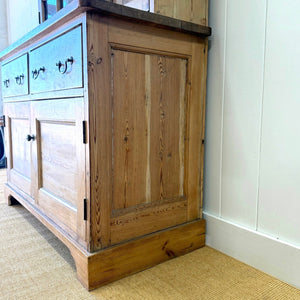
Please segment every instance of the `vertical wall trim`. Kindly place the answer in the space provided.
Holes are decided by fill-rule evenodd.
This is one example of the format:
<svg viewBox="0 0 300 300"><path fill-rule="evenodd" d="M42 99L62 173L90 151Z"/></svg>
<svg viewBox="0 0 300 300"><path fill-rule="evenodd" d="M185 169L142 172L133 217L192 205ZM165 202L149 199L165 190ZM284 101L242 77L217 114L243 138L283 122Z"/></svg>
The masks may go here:
<svg viewBox="0 0 300 300"><path fill-rule="evenodd" d="M223 216L222 215L222 178L223 158L223 139L224 119L224 113L225 93L225 86L226 66L226 61L227 41L227 18L228 4L228 0L226 0L225 6L225 10L224 15L225 13L224 24L224 42L223 63L223 73L222 92L221 113L221 128L220 157L220 174L219 179L220 177L219 186L220 187L219 194L219 217Z"/></svg>
<svg viewBox="0 0 300 300"><path fill-rule="evenodd" d="M264 85L265 79L265 69L267 38L267 33L268 13L268 0L266 0L265 9L265 22L264 39L263 58L262 79L262 85L261 106L261 117L260 121L259 144L259 153L258 164L257 191L256 209L255 224L255 229L257 232L258 228L258 221L260 198L260 188L261 168L261 160L262 142L263 122L263 112L264 104L263 106L264 100L264 93L265 83Z"/></svg>

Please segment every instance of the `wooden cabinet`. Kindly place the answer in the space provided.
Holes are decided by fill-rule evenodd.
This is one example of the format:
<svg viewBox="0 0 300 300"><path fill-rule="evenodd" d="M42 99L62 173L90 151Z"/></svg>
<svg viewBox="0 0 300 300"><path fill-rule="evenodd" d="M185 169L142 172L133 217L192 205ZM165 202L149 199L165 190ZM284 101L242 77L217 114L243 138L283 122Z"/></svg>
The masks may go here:
<svg viewBox="0 0 300 300"><path fill-rule="evenodd" d="M31 78L23 77L29 92L20 94L14 90L3 93L8 153L8 181L6 185L6 196L10 205L14 197L30 211L68 246L75 260L78 278L86 288L91 289L101 285L203 246L205 239L205 224L202 218L202 195L207 43L206 37L210 34L210 28L134 10L103 1L93 1L87 6L75 0L69 10L61 11L61 16L48 21L21 42L1 53L2 75L10 82L15 74L15 60L23 61L22 69Z"/></svg>

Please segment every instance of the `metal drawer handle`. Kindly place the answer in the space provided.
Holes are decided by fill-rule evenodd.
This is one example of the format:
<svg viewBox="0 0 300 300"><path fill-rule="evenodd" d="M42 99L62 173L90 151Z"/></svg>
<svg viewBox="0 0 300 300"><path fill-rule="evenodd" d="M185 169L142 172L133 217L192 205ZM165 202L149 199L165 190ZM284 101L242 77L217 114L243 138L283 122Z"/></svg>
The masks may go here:
<svg viewBox="0 0 300 300"><path fill-rule="evenodd" d="M17 84L19 85L23 85L24 83L24 76L25 78L24 74L22 74L16 77L15 78Z"/></svg>
<svg viewBox="0 0 300 300"><path fill-rule="evenodd" d="M29 133L26 137L27 142L28 141L32 141L30 140L34 141L35 140L35 136L33 135L29 135Z"/></svg>
<svg viewBox="0 0 300 300"><path fill-rule="evenodd" d="M5 88L8 88L10 84L10 81L11 80L7 79L3 81Z"/></svg>
<svg viewBox="0 0 300 300"><path fill-rule="evenodd" d="M33 72L32 70L32 76L35 81L38 77L40 73L41 72L45 72L46 68L45 70L45 67L41 67L38 71L36 68Z"/></svg>
<svg viewBox="0 0 300 300"><path fill-rule="evenodd" d="M65 63L63 63L60 61L57 63L56 64L57 68L58 66L58 70L61 74L65 74L67 72L68 68L68 64L69 62L71 66L72 65L74 61L73 57L72 56L66 60L65 59Z"/></svg>

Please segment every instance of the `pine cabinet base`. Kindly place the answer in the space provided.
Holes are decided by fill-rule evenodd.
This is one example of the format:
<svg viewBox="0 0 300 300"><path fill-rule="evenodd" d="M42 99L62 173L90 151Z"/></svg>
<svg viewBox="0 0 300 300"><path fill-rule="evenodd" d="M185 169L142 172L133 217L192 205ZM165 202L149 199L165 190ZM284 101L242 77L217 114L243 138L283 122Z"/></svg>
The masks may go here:
<svg viewBox="0 0 300 300"><path fill-rule="evenodd" d="M76 263L78 278L88 290L204 246L205 223L202 219L202 204L207 46L211 28L124 7L102 0L87 1L75 0L66 7L23 39L0 53L1 71L3 82L2 92L7 152L7 183L5 188L8 204L13 204L13 198L21 203L59 238L70 250Z"/></svg>
<svg viewBox="0 0 300 300"><path fill-rule="evenodd" d="M14 205L16 199L20 203L34 215L68 247L72 255L76 265L78 279L86 289L91 290L129 275L146 269L168 260L188 253L205 245L205 220L203 219L194 221L180 225L164 230L124 243L98 251L94 253L88 253L78 245L77 246L58 230L55 224L34 207L30 205L23 195L19 194L6 184L5 189L5 196L9 205Z"/></svg>

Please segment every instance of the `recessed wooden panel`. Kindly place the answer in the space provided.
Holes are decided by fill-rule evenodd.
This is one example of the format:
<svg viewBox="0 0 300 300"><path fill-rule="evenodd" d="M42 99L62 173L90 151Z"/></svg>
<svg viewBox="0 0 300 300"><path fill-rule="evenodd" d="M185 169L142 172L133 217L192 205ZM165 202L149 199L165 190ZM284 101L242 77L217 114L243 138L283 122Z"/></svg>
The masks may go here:
<svg viewBox="0 0 300 300"><path fill-rule="evenodd" d="M41 144L40 146L41 160L41 179L40 188L43 188L50 193L62 199L67 203L77 208L77 202L76 187L78 178L77 177L76 141L76 123L72 122L60 121L61 122L45 121L41 120L39 123L39 128Z"/></svg>
<svg viewBox="0 0 300 300"><path fill-rule="evenodd" d="M7 161L7 174L8 182L17 186L24 192L29 195L31 195L31 180L32 176L31 171L32 171L31 164L31 146L32 142L26 140L27 135L31 134L30 113L30 104L25 102L23 103L4 103L4 112L7 117L6 118L7 123L5 129L5 130Z"/></svg>
<svg viewBox="0 0 300 300"><path fill-rule="evenodd" d="M29 119L15 118L11 118L11 125L12 147L12 168L19 173L28 178L32 177L31 176L31 168L30 163L31 165L30 150L31 152L30 142L26 141L26 137L30 132L30 128Z"/></svg>
<svg viewBox="0 0 300 300"><path fill-rule="evenodd" d="M186 62L184 59L161 57L163 56L150 56L151 95L150 132L150 158L151 196L151 202L155 201L183 196L184 173L185 129L186 112L185 107Z"/></svg>
<svg viewBox="0 0 300 300"><path fill-rule="evenodd" d="M136 53L114 50L113 54L113 151L113 199L114 209L126 208L146 201L147 149L147 125L145 115L146 110L145 87L145 55Z"/></svg>
<svg viewBox="0 0 300 300"><path fill-rule="evenodd" d="M113 109L112 134L113 154L112 158L113 180L112 186L113 200L113 212L114 217L111 221L111 242L114 243L185 222L187 217L187 205L185 193L186 133L186 123L187 115L186 102L187 60L182 58L135 52L118 49L112 49L112 93ZM167 217L172 214L172 218ZM126 235L121 233L126 231Z"/></svg>
<svg viewBox="0 0 300 300"><path fill-rule="evenodd" d="M187 63L185 59L138 53L113 49L112 55L113 99L113 157L112 161L113 167L113 199L114 209L128 208L134 205L184 196L184 170L185 148L186 109L185 100L186 70Z"/></svg>

